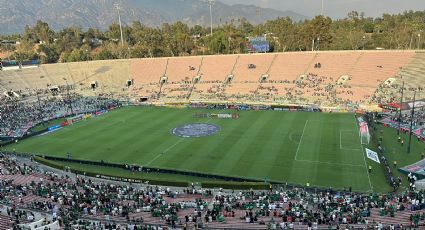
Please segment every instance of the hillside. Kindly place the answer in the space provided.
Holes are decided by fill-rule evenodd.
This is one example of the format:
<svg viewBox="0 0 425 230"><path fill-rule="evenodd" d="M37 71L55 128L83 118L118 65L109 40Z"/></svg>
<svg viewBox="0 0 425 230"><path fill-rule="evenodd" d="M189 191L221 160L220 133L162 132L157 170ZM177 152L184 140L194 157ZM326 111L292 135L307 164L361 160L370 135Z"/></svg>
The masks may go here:
<svg viewBox="0 0 425 230"><path fill-rule="evenodd" d="M118 0L0 0L0 33L4 34L16 32L22 32L25 25L34 25L37 20L42 20L47 22L52 28L56 30L74 25L84 28L92 27L104 29L113 22L117 20L117 15L113 5ZM122 16L124 24L130 24L134 21L140 21L144 24L150 26L157 26L167 22L171 23L179 20L191 25L199 24L204 26L209 25L209 9L207 3L201 0L121 0ZM252 23L257 24L272 19L289 16L296 21L305 19L305 16L289 11L282 11L271 9L263 9L250 5L227 5L216 1L213 7L214 13L214 24L216 25L231 21L233 19L246 18Z"/></svg>

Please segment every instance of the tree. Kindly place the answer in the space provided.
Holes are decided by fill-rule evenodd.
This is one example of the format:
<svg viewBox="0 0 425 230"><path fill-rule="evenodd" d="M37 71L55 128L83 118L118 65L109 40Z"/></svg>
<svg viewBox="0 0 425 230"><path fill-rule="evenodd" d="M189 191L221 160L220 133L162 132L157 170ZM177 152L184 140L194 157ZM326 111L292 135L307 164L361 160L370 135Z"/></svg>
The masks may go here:
<svg viewBox="0 0 425 230"><path fill-rule="evenodd" d="M90 58L89 54L87 50L79 49L75 49L67 56L66 61L69 62L73 62L86 61L90 60Z"/></svg>
<svg viewBox="0 0 425 230"><path fill-rule="evenodd" d="M315 40L317 50L318 49L327 49L332 41L332 37L331 30L332 20L328 17L321 16L317 16L307 24L308 31L304 31L309 42Z"/></svg>
<svg viewBox="0 0 425 230"><path fill-rule="evenodd" d="M79 27L70 27L62 30L58 33L58 38L55 44L60 52L64 51L69 53L73 51L72 50L81 48L82 42L83 33Z"/></svg>
<svg viewBox="0 0 425 230"><path fill-rule="evenodd" d="M104 47L102 48L101 48L100 52L99 52L94 55L94 59L97 60L102 60L117 59L117 55L116 57L114 54Z"/></svg>
<svg viewBox="0 0 425 230"><path fill-rule="evenodd" d="M374 49L378 47L389 49L412 49L423 46L425 34L425 11L408 11L401 14L384 14L380 17L375 18L365 17L364 12L350 11L345 18L332 21L329 17L317 16L312 19L294 23L289 17L279 18L254 26L245 19L233 19L214 29L212 37L209 32L209 28L198 25L191 27L182 22L178 22L170 24L166 23L159 27L149 27L138 21L133 22L130 26L123 26L124 46L120 41L121 36L119 24L115 23L111 24L106 31L90 28L85 31L78 27L73 26L65 28L57 32L53 31L46 22L38 21L33 27L26 26L22 35L0 35L0 39L18 42L17 46L6 43L0 46L1 51L15 52L11 57L21 60L36 58L38 54L42 63L48 63L97 59L112 59L116 58L180 56L204 54L241 53L246 52L243 45L249 37L265 35L270 44L272 52L311 50L313 42L315 50L345 50Z"/></svg>
<svg viewBox="0 0 425 230"><path fill-rule="evenodd" d="M53 29L52 31L47 23L40 20L38 20L34 28L34 32L38 40L44 42L42 43L50 44L52 41L53 43L54 34Z"/></svg>
<svg viewBox="0 0 425 230"><path fill-rule="evenodd" d="M53 63L58 62L60 55L54 47L49 45L41 44L43 45L40 45L37 51L40 55L40 61L42 64L49 63Z"/></svg>
<svg viewBox="0 0 425 230"><path fill-rule="evenodd" d="M219 31L214 33L209 43L209 50L216 54L221 54L226 53L227 50L228 52L228 42L227 38L222 30Z"/></svg>

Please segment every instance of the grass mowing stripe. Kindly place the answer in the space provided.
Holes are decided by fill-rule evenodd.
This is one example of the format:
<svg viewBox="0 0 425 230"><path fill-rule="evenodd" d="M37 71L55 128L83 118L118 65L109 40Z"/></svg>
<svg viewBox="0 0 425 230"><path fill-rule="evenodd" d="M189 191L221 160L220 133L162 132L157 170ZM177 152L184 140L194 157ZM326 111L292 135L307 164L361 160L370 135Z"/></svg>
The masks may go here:
<svg viewBox="0 0 425 230"><path fill-rule="evenodd" d="M265 118L266 122L257 133L256 137L255 135L256 146L261 146L255 154L251 154L249 158L253 163L248 170L257 175L259 175L262 177L269 177L269 172L273 166L273 164L270 164L270 157L273 157L273 155L280 154L279 149L276 148L276 144L281 140L279 133L280 133L280 125L276 124L276 121L281 121L278 113L270 113L268 118ZM269 167L260 167L256 164L263 162L266 163L268 162ZM283 120L280 124L284 124Z"/></svg>
<svg viewBox="0 0 425 230"><path fill-rule="evenodd" d="M238 139L239 144L241 147L238 153L236 153L237 161L232 162L232 164L228 167L229 173L237 175L241 175L245 174L250 175L255 172L249 171L247 167L242 167L237 163L244 159L249 161L255 164L255 161L252 160L253 156L258 154L264 146L263 139L259 140L260 135L264 127L268 120L266 116L258 116L261 118L256 120L250 128L245 130L244 137L243 139L241 138Z"/></svg>
<svg viewBox="0 0 425 230"><path fill-rule="evenodd" d="M185 151L190 151L190 149L196 149L197 153L197 156L201 156L202 158L195 157L191 157L186 160L183 164L184 167L191 167L197 171L202 171L215 172L223 170L217 167L221 162L225 162L233 159L229 158L228 151L234 143L231 140L235 138L234 136L239 136L243 131L242 123L245 126L244 119L237 119L235 120L213 120L210 122L219 125L223 130L217 135L215 135L205 138L198 139L185 147Z"/></svg>
<svg viewBox="0 0 425 230"><path fill-rule="evenodd" d="M329 186L336 188L351 186L356 190L370 190L363 167L351 167L347 164L363 165L364 158L354 151L345 151L341 149L339 129L349 130L350 126L357 126L352 119L353 114L327 114L321 113L262 111L238 111L240 118L233 120L194 118L193 113L222 113L235 111L220 111L200 109L179 109L151 107L131 107L117 110L96 118L78 123L46 136L32 138L6 148L17 148L17 151L44 152L63 157L67 151L72 151L74 158L89 158L96 161L105 160L118 163L140 164L152 162L149 166L251 178L266 178L283 182L302 184L309 180L312 185ZM219 133L207 137L186 139L175 145L181 139L169 133L171 129L180 125L199 122L218 124L222 129ZM385 179L382 174L377 173L370 176L372 182L379 184ZM341 142L348 142L355 134L346 133L347 140ZM166 149L162 157L156 157ZM297 159L305 161L294 161L296 153Z"/></svg>
<svg viewBox="0 0 425 230"><path fill-rule="evenodd" d="M161 152L160 148L164 148L167 144L163 141L162 137L167 134L167 128L158 129L158 127L163 127L167 125L169 120L177 115L178 111L169 112L162 116L158 116L158 114L149 119L144 118L145 125L146 129L136 129L132 126L126 127L129 129L126 133L126 139L131 143L138 143L128 146L135 149L135 154L130 154L129 156L115 156L114 160L125 159L132 159L134 163L141 164L150 161L154 157ZM119 148L123 149L127 148L128 141L123 141ZM127 151L127 155L130 153Z"/></svg>
<svg viewBox="0 0 425 230"><path fill-rule="evenodd" d="M220 143L227 147L225 155L216 165L215 170L220 173L232 175L234 170L238 172L233 175L240 175L239 170L235 170L235 167L244 155L245 150L249 148L247 144L251 142L249 138L256 134L255 133L254 129L257 123L261 121L261 116L254 116L244 115L248 117L245 120L245 117L239 118L242 121L238 125L238 127L234 130L235 132L231 134L229 139L224 140Z"/></svg>

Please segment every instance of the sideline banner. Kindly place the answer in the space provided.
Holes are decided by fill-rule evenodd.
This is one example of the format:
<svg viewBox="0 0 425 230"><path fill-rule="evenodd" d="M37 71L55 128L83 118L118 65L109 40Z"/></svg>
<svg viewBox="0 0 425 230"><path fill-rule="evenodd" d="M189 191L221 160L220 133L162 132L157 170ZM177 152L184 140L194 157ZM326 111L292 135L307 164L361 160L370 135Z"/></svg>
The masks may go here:
<svg viewBox="0 0 425 230"><path fill-rule="evenodd" d="M378 163L380 163L379 157L377 153L367 148L365 148L367 157L368 158Z"/></svg>
<svg viewBox="0 0 425 230"><path fill-rule="evenodd" d="M420 161L419 161L415 163L404 167L398 170L405 174L413 173L415 175L420 179L425 178L425 159Z"/></svg>

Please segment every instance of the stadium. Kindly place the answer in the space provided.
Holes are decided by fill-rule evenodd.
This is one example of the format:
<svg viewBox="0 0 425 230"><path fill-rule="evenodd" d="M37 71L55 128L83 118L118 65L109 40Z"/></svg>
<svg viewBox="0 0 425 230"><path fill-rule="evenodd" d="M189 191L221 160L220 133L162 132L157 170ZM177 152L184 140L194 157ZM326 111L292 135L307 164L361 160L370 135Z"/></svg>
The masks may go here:
<svg viewBox="0 0 425 230"><path fill-rule="evenodd" d="M250 53L98 60L58 63L42 63L38 60L2 60L0 75L0 171L0 229L322 229L399 229L424 227L425 129L425 52L420 50L320 50L296 52L260 52L271 49L266 39L253 39L246 42Z"/></svg>

